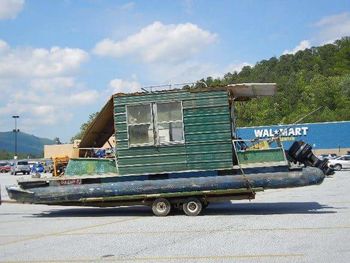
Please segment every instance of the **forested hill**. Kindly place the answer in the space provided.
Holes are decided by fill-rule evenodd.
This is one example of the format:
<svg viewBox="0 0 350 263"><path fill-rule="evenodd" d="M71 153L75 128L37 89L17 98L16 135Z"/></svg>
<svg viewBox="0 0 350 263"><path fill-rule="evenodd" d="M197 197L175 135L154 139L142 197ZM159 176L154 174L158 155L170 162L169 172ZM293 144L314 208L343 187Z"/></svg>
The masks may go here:
<svg viewBox="0 0 350 263"><path fill-rule="evenodd" d="M18 153L22 156L26 157L29 155L39 157L43 157L44 145L54 144L54 141L46 138L40 138L33 135L22 132L18 132ZM13 157L13 153L15 144L14 137L14 132L0 132L0 159L8 159L9 156ZM11 152L11 154L8 153Z"/></svg>
<svg viewBox="0 0 350 263"><path fill-rule="evenodd" d="M208 86L224 85L232 83L253 82L276 82L278 86L278 92L276 96L268 98L262 98L248 102L241 103L237 106L238 110L238 126L247 126L291 123L315 109L322 106L320 110L306 118L303 122L312 122L335 121L350 120L350 37L346 37L333 43L300 51L293 55L291 54L283 55L278 58L273 57L268 60L262 60L252 67L248 66L244 67L240 72L228 73L221 79L213 79L209 77L205 80Z"/></svg>

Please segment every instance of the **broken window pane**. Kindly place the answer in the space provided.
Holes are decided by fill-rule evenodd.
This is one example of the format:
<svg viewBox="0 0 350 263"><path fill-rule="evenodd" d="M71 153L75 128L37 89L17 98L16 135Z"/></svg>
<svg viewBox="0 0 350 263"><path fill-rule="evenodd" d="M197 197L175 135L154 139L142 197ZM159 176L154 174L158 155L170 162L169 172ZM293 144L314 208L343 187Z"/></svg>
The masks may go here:
<svg viewBox="0 0 350 263"><path fill-rule="evenodd" d="M183 141L183 126L181 122L171 122L169 123L163 123L158 125L158 131L159 141L161 144L163 143L178 142Z"/></svg>
<svg viewBox="0 0 350 263"><path fill-rule="evenodd" d="M147 104L143 105L139 105L127 106L127 110L128 124L134 124L147 123L151 123L151 106L150 104Z"/></svg>
<svg viewBox="0 0 350 263"><path fill-rule="evenodd" d="M168 103L157 103L157 110L158 122L163 122L178 121L182 121L182 111L181 102L170 102Z"/></svg>
<svg viewBox="0 0 350 263"><path fill-rule="evenodd" d="M129 139L129 145L133 145L148 144L154 144L154 141L153 128L151 124L143 124L141 125L133 125L128 127Z"/></svg>

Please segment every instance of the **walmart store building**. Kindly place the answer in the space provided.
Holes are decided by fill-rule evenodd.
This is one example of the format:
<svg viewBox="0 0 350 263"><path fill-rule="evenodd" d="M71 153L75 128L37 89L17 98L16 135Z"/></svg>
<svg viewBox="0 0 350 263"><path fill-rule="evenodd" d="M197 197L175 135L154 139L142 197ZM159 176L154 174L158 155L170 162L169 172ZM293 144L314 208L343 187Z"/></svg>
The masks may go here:
<svg viewBox="0 0 350 263"><path fill-rule="evenodd" d="M343 121L341 122L306 123L294 125L282 125L266 126L244 127L237 129L237 135L243 139L262 138L266 138L274 136L275 133L280 133L285 148L288 149L293 142L297 140L302 140L310 144L316 154L331 153L335 153L338 155L346 154L350 149L350 121Z"/></svg>

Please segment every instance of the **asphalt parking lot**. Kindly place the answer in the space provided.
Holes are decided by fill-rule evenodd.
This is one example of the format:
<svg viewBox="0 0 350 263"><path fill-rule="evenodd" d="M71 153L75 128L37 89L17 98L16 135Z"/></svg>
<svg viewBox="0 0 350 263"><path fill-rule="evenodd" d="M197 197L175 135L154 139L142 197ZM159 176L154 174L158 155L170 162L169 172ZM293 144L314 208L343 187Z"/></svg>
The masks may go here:
<svg viewBox="0 0 350 263"><path fill-rule="evenodd" d="M236 201L210 205L202 215L197 217L187 217L180 213L164 218L154 217L149 207L118 208L91 208L12 204L5 203L0 208L0 262L87 262L106 261L129 262L349 262L350 254L350 171L340 171L331 178L327 178L322 185L300 188L271 190L259 193L254 201ZM6 184L14 183L16 178L8 174L0 174L0 182L2 187ZM3 188L2 199L8 198Z"/></svg>

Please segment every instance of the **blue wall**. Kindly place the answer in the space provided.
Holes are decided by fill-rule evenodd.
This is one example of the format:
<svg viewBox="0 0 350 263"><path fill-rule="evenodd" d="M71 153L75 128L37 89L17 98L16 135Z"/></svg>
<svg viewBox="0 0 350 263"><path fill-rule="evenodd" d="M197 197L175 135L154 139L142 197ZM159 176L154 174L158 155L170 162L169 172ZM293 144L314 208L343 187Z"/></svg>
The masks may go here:
<svg viewBox="0 0 350 263"><path fill-rule="evenodd" d="M264 138L270 137L279 130L282 134L282 138L285 147L289 147L295 140L302 140L312 145L314 149L348 148L350 148L350 121L346 121L342 122L309 123L293 125L282 125L247 127L237 128L237 135L243 139L253 139L257 137Z"/></svg>

